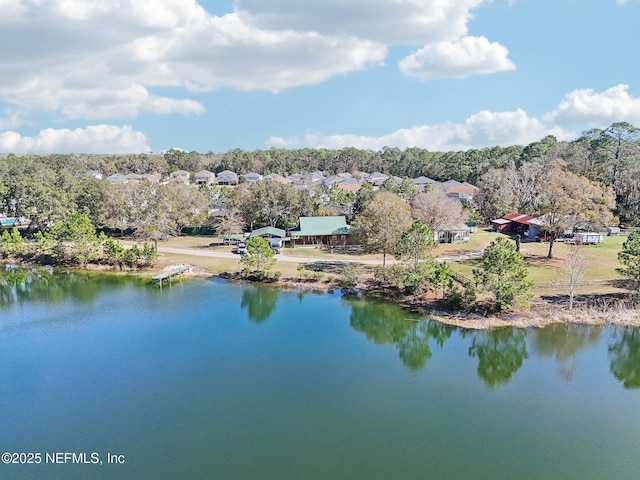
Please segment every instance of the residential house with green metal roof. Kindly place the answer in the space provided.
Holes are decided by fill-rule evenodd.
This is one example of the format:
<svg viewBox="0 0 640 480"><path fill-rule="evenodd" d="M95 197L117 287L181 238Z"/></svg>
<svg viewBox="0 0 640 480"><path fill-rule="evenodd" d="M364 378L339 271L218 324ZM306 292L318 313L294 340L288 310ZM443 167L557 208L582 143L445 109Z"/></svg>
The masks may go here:
<svg viewBox="0 0 640 480"><path fill-rule="evenodd" d="M347 224L345 216L317 216L313 217L299 217L299 226L289 231L289 235L296 245L324 245L328 246L345 245L350 244L351 231L351 227Z"/></svg>

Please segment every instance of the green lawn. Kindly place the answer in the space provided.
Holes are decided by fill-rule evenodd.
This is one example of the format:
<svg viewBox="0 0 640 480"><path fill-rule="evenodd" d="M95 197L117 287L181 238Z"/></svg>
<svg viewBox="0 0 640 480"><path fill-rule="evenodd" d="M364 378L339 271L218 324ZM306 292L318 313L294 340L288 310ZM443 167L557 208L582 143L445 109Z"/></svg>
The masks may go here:
<svg viewBox="0 0 640 480"><path fill-rule="evenodd" d="M606 237L604 243L599 245L588 245L583 247L586 260L586 273L583 279L583 284L580 289L580 293L614 293L623 291L618 287L608 282L622 278L616 270L620 265L617 259L617 255L626 237L622 236ZM568 253L568 246L563 243L555 243L554 248L554 259L547 259L549 243L521 243L521 252L525 257L531 279L535 282L534 293L536 295L564 293L563 287L559 283ZM481 265L481 259L474 259L451 263L452 269L468 278L473 279L472 269Z"/></svg>

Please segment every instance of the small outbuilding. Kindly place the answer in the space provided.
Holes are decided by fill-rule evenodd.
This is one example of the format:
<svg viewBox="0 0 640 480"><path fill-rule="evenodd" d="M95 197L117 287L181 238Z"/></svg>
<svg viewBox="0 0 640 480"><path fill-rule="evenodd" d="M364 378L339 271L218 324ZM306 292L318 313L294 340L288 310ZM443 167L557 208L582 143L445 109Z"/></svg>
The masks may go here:
<svg viewBox="0 0 640 480"><path fill-rule="evenodd" d="M592 245L599 244L604 242L604 233L588 232L576 232L574 238L574 243L578 245Z"/></svg>

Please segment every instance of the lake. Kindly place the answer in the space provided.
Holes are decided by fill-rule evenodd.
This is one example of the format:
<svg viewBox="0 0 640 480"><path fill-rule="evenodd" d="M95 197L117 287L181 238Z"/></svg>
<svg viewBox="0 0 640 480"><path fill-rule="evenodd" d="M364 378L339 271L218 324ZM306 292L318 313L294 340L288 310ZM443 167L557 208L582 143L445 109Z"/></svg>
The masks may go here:
<svg viewBox="0 0 640 480"><path fill-rule="evenodd" d="M40 454L40 464L0 464L1 479L401 479L637 479L640 468L640 331L631 328L558 326L542 329L507 329L484 332L450 328L382 302L344 298L338 293L313 293L239 285L216 279L175 282L161 291L143 279L118 275L7 269L0 276L0 452ZM11 455L8 461L28 461L27 456Z"/></svg>

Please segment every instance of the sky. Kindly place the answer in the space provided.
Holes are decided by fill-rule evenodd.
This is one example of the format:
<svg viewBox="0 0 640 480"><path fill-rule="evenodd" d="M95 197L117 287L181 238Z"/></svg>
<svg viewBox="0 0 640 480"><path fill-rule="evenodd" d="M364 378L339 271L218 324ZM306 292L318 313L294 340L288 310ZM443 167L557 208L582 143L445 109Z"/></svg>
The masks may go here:
<svg viewBox="0 0 640 480"><path fill-rule="evenodd" d="M0 0L0 153L157 153L171 148L220 153L237 148L248 150L278 148L425 148L434 152L529 144L551 134L562 140L575 140L583 131L625 121L640 127L639 0L45 0Z"/></svg>

